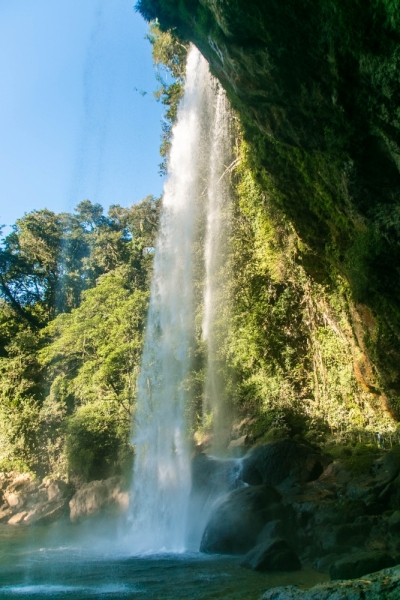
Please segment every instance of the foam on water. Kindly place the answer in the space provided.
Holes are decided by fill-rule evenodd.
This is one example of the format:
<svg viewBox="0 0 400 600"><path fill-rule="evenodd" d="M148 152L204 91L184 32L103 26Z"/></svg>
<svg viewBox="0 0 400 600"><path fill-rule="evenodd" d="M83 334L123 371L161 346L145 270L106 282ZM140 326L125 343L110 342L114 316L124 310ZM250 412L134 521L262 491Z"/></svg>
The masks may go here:
<svg viewBox="0 0 400 600"><path fill-rule="evenodd" d="M106 595L123 595L135 593L134 587L130 585L118 584L108 584L97 586L87 586L59 585L45 584L31 585L27 585L23 585L7 586L0 588L0 597L4 592L8 595L25 596L36 596L40 597L47 596L54 596L54 594L68 595L80 593L99 596Z"/></svg>

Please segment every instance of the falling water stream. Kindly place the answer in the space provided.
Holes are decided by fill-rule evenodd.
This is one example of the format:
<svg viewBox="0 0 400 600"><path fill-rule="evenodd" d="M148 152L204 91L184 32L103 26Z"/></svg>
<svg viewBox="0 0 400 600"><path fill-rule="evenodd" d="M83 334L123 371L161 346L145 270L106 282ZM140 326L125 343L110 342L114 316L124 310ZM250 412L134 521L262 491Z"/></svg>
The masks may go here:
<svg viewBox="0 0 400 600"><path fill-rule="evenodd" d="M205 274L204 283L204 302L202 326L202 335L207 347L207 358L203 413L204 418L211 415L213 426L213 452L219 454L226 448L226 436L227 408L224 395L223 383L216 366L218 362L218 353L216 329L226 326L229 301L227 294L225 263L228 259L227 255L231 205L231 183L228 175L232 161L232 151L231 110L223 89L218 85L215 90L215 98L213 104L215 108L212 131L212 138L207 185L206 222L206 233L204 247Z"/></svg>
<svg viewBox="0 0 400 600"><path fill-rule="evenodd" d="M183 383L190 367L190 354L194 333L193 278L193 244L199 212L198 201L203 185L201 178L204 146L202 122L208 107L207 97L209 78L205 62L197 51L193 50L188 55L185 94L179 111L177 124L174 129L170 156L169 177L165 186L159 235L155 253L153 280L141 372L138 384L135 442L136 450L132 497L133 544L136 550L156 550L183 551L185 538L185 522L190 486L190 466L186 414L187 399Z"/></svg>
<svg viewBox="0 0 400 600"><path fill-rule="evenodd" d="M185 390L185 381L191 365L194 338L195 304L193 296L194 283L195 243L206 219L204 308L203 335L209 347L209 365L207 379L207 391L212 411L217 408L215 374L212 368L212 327L214 316L216 280L223 226L222 214L228 195L223 178L230 146L228 138L229 122L225 96L211 76L206 62L195 47L188 54L185 93L174 129L169 165L169 176L165 187L159 236L155 251L154 270L141 374L139 379L135 437L136 452L132 496L133 545L137 551L182 551L185 547L185 538L188 503L190 491L190 453L187 418L190 401Z"/></svg>

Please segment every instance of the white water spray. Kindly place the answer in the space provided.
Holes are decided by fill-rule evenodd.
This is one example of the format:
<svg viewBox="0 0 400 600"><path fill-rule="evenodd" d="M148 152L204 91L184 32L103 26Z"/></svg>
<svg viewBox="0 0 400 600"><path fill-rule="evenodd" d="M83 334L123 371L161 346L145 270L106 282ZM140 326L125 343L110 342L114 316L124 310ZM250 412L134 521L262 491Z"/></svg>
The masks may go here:
<svg viewBox="0 0 400 600"><path fill-rule="evenodd" d="M202 202L215 178L210 167L210 157L215 121L215 95L216 85L209 72L207 63L194 47L189 54L187 64L185 94L178 113L178 121L174 128L169 164L169 177L165 186L159 235L156 247L151 295L141 372L138 383L138 398L134 442L136 449L131 506L133 534L133 548L134 552L183 551L185 546L186 521L191 483L190 468L190 449L187 420L189 402L184 383L190 369L194 338L195 305L193 272L195 260L194 249L197 234L201 228L205 213ZM215 240L208 239L209 253ZM212 324L209 316L206 322Z"/></svg>
<svg viewBox="0 0 400 600"><path fill-rule="evenodd" d="M224 434L226 418L224 400L223 385L216 366L218 362L218 354L216 329L226 326L227 320L226 310L229 304L224 272L227 248L227 234L230 217L231 201L231 192L229 174L232 159L231 128L231 113L225 93L222 89L218 88L216 100L212 143L210 158L208 193L206 212L206 233L204 249L205 271L204 298L204 305L202 327L202 334L207 346L207 362L203 412L204 416L212 414L214 439L213 446L215 451L221 451L226 441Z"/></svg>

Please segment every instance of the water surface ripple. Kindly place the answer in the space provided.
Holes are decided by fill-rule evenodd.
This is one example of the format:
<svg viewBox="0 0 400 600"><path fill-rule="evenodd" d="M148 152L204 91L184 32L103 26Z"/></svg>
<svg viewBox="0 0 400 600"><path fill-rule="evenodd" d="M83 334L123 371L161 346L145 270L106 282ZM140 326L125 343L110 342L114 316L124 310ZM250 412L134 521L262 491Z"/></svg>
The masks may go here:
<svg viewBox="0 0 400 600"><path fill-rule="evenodd" d="M0 525L0 599L9 599L21 597L52 599L67 599L94 598L105 599L204 600L257 600L266 589L285 584L297 584L303 587L309 587L324 579L324 576L308 568L298 573L286 574L266 574L251 572L239 566L240 557L215 556L193 553L129 556L122 549L116 529L112 534L94 521L85 526L72 526L68 524L57 524L51 527L26 529Z"/></svg>

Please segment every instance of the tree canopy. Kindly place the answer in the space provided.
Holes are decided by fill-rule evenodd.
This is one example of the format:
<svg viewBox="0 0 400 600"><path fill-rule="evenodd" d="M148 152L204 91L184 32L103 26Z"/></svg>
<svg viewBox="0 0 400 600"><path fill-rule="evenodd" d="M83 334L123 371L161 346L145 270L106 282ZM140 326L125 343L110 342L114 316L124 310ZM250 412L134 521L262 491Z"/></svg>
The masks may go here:
<svg viewBox="0 0 400 600"><path fill-rule="evenodd" d="M103 474L116 472L130 459L129 428L135 401L135 384L139 365L155 237L158 223L159 201L150 196L127 209L114 204L104 216L102 207L87 200L81 202L73 213L56 214L46 209L26 214L15 223L10 234L3 239L0 250L0 467L5 468L27 468L41 475L61 471L81 479L95 477L101 467Z"/></svg>

